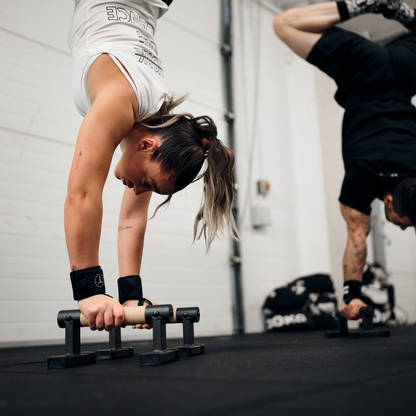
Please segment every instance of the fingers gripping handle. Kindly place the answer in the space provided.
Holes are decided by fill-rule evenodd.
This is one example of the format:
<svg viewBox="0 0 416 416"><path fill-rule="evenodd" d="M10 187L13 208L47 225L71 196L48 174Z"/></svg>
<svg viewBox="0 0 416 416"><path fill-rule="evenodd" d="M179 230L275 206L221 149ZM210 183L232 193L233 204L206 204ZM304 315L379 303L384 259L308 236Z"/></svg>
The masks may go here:
<svg viewBox="0 0 416 416"><path fill-rule="evenodd" d="M163 323L172 323L173 321L174 311L172 305L152 305L148 306L124 307L124 313L122 325L131 325L148 323L152 323L155 318L161 319ZM66 324L72 324L79 327L85 327L89 326L88 318L77 309L72 310L64 310L59 312L57 318L58 326L64 329Z"/></svg>
<svg viewBox="0 0 416 416"><path fill-rule="evenodd" d="M357 319L362 318L366 311L366 307L363 307L362 305L358 305L353 309L354 311L354 318L352 319Z"/></svg>

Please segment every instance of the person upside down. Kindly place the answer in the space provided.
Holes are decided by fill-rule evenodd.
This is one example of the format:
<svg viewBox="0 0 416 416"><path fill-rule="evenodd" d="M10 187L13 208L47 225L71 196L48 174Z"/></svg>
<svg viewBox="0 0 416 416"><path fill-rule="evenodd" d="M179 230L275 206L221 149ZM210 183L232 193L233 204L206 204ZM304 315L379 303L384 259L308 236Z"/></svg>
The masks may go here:
<svg viewBox="0 0 416 416"><path fill-rule="evenodd" d="M338 85L334 100L345 109L342 128L342 152L345 174L339 198L341 213L347 224L348 234L343 260L344 287L343 302L340 308L341 315L347 319L359 319L359 308L367 305L360 299L362 277L367 255L366 238L371 231L370 217L372 201L377 198L383 201L387 220L403 229L416 225L416 109L411 103L411 99L416 93L416 10L405 2L394 0L348 0L316 4L302 8L289 10L277 16L272 25L277 36L298 55L330 76ZM383 46L354 33L335 27L335 24L365 13L375 13L400 22L407 30L406 34L395 39Z"/></svg>

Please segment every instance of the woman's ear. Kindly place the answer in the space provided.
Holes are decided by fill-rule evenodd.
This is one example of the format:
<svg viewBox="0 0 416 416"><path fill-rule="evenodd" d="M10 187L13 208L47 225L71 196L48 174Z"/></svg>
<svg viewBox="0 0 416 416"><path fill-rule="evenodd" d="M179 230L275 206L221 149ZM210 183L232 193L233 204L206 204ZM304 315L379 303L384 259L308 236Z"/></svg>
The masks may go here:
<svg viewBox="0 0 416 416"><path fill-rule="evenodd" d="M136 145L136 150L141 151L147 151L154 152L160 145L159 141L155 138L149 137L141 139L140 140Z"/></svg>

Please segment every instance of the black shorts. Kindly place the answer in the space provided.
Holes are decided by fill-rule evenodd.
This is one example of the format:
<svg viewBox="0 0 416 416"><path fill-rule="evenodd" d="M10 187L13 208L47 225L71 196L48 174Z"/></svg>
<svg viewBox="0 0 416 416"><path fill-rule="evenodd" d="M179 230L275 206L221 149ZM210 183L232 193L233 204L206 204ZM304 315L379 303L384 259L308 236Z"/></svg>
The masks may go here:
<svg viewBox="0 0 416 416"><path fill-rule="evenodd" d="M339 198L339 202L349 207L357 210L369 216L371 212L371 203L377 197L381 199L384 193L388 191L391 186L391 181L386 178L381 178L369 169L360 164L354 164L346 170Z"/></svg>

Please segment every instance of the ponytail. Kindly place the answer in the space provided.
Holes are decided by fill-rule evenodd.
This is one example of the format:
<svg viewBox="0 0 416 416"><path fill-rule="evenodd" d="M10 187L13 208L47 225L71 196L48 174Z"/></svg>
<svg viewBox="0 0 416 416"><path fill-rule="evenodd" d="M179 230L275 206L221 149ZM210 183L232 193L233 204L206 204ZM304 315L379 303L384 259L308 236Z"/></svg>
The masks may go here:
<svg viewBox="0 0 416 416"><path fill-rule="evenodd" d="M232 237L237 241L241 238L236 225L233 214L233 207L235 195L234 188L234 175L233 171L235 160L233 152L222 144L217 138L209 140L209 149L207 153L207 158L206 169L203 175L204 185L204 191L202 205L195 219L194 226L194 240L200 238L203 233L207 246L207 251L214 239L219 233L223 236L226 227ZM202 223L201 228L198 235L198 228L200 223Z"/></svg>

